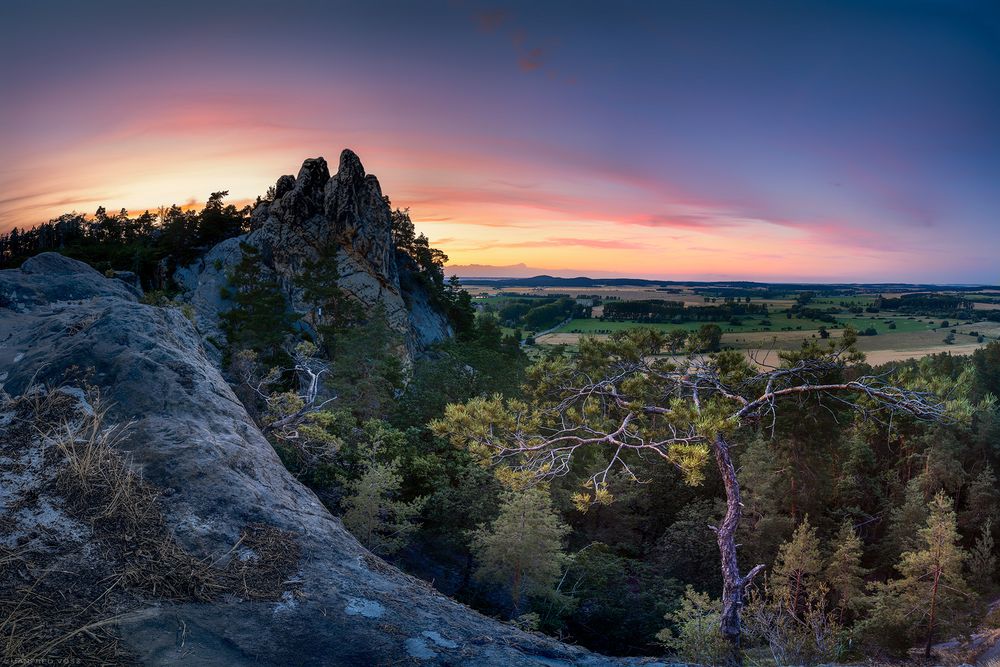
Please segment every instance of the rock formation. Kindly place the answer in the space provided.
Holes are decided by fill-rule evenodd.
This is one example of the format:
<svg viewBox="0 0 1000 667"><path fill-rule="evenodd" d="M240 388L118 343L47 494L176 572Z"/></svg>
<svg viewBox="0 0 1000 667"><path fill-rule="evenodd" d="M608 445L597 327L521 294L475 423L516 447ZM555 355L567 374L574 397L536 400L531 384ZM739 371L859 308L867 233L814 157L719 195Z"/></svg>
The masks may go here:
<svg viewBox="0 0 1000 667"><path fill-rule="evenodd" d="M395 249L392 236L390 211L375 175L366 174L358 157L349 149L341 153L338 171L331 177L324 158L306 159L296 177L282 176L275 185L273 201L260 203L252 214L251 233L222 242L193 265L176 271L175 279L188 293L184 296L195 308L198 326L209 340L222 340L217 325L218 313L226 307L220 295L227 273L240 258L240 242L257 246L266 267L275 274L293 309L301 313L308 311L294 282L306 262L314 261L325 251L336 256L342 289L360 303L367 313L380 304L384 308L389 325L404 337L411 356L452 334L446 317L433 306L422 283L411 279L412 263Z"/></svg>
<svg viewBox="0 0 1000 667"><path fill-rule="evenodd" d="M0 601L15 600L27 590L57 586L52 614L79 612L90 630L72 635L63 647L113 630L125 655L144 664L231 665L374 665L378 664L575 665L624 664L494 621L440 595L429 585L404 574L367 552L304 486L300 485L284 468L203 349L200 335L180 310L140 304L132 287L66 257L44 253L0 274L0 382L7 395L31 394L0 406L0 564ZM353 241L343 254L378 282L381 298L400 299L389 249L382 241L361 242L350 219L375 227L385 220L362 217L354 205L378 209L377 185L347 155L345 177L328 181L323 164L310 161L296 181L278 181L283 193L268 210L255 234L290 244L316 238L319 215L338 224L322 232ZM73 491L66 461L88 446L86 436L66 437L66 426L91 418L94 390L108 407L103 425L119 424L119 435L106 441L120 459L114 475L141 475L130 492L138 501L83 511L111 494L108 485ZM272 247L279 272L292 257ZM49 386L47 397L32 386ZM55 615L37 617L54 624Z"/></svg>

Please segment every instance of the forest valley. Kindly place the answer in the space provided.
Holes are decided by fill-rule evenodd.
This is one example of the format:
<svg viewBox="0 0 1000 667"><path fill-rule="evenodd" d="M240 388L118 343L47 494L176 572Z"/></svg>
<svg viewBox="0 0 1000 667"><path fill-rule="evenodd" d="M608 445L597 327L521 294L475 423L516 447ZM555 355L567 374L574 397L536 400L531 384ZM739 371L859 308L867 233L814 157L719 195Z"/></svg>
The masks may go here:
<svg viewBox="0 0 1000 667"><path fill-rule="evenodd" d="M612 655L663 655L696 664L814 664L870 658L892 660L932 654L934 645L1000 623L987 612L998 592L996 539L1000 536L1000 493L995 472L1000 458L1000 342L991 343L968 357L938 354L873 368L855 348L855 333L807 342L768 366L700 338L639 328L581 340L578 349L523 346L518 332L506 333L493 313L477 312L457 280L444 280L445 257L416 232L407 210L393 211L396 250L411 256L437 307L448 314L455 336L407 364L399 355L401 342L379 312L363 312L337 288L337 267L332 254L306 266L300 277L306 300L332 317L316 328L289 312L278 287L261 273L254 248L243 246L243 259L228 276L224 365L235 391L293 474L316 493L368 549L482 612ZM29 231L16 230L0 238L0 264L13 267L32 254L55 249L107 271L132 270L154 304L177 308L164 263L186 264L217 242L247 231L249 210L226 205L221 191L200 212L171 207L156 214L68 215Z"/></svg>

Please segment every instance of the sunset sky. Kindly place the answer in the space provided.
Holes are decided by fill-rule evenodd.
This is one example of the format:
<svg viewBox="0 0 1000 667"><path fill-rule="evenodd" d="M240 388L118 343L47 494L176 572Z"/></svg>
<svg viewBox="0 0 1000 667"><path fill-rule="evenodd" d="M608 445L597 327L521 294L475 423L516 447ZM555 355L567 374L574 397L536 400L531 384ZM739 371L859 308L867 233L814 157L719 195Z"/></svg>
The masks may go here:
<svg viewBox="0 0 1000 667"><path fill-rule="evenodd" d="M64 2L24 0L0 5L4 36L0 46L0 230L31 225L70 210L143 209L171 203L202 202L212 190L230 189L234 200L250 200L309 157L322 155L335 164L341 148L352 147L398 207L409 206L416 223L462 272L489 275L551 273L703 279L1000 283L1000 4L959 0L731 2L358 2Z"/></svg>

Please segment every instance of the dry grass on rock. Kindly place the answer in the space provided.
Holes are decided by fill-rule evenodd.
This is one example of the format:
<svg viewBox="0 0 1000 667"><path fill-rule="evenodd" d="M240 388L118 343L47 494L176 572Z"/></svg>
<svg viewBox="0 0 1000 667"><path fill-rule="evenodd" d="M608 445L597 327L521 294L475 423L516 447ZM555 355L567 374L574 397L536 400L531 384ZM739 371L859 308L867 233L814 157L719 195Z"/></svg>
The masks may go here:
<svg viewBox="0 0 1000 667"><path fill-rule="evenodd" d="M239 540L228 553L201 558L187 552L172 536L158 490L142 478L115 446L129 426L106 425L106 410L96 401L84 402L80 391L36 391L0 405L0 517L0 631L0 664L61 661L70 664L130 664L134 662L119 640L119 627L124 619L147 613L161 602L198 603L229 597L246 601L276 601L293 588L300 550L293 534L265 524L244 525Z"/></svg>

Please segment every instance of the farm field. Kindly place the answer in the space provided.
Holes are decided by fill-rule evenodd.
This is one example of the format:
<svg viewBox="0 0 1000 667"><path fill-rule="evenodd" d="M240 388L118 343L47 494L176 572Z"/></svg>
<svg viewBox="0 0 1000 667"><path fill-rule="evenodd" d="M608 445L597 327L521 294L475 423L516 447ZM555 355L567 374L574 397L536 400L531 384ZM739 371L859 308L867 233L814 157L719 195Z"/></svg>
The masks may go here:
<svg viewBox="0 0 1000 667"><path fill-rule="evenodd" d="M788 327L794 331L816 331L821 326L831 327L832 325L811 319L786 319L783 315L779 317L771 316L772 325L769 329L759 324L760 318L745 319L738 327L729 321L706 321L675 323L643 323L612 321L602 321L598 319L574 319L559 328L555 333L607 334L616 331L637 328L649 328L661 331L683 330L688 331L696 331L702 326L708 324L718 325L724 333L755 332L780 332Z"/></svg>
<svg viewBox="0 0 1000 667"><path fill-rule="evenodd" d="M916 347L907 349L893 348L865 350L866 362L874 366L913 359L917 359L928 355L946 352L953 355L969 355L983 346L977 343L948 345L941 344L924 347ZM776 365L780 360L778 354L782 347L774 348L755 348L746 350L747 356L758 363L771 364Z"/></svg>
<svg viewBox="0 0 1000 667"><path fill-rule="evenodd" d="M848 325L860 331L873 327L879 335L929 330L936 327L939 322L896 315L878 315L869 317L849 316L836 316L837 325L810 318L789 318L779 312L771 315L772 326L766 327L759 324L760 318L755 317L746 319L738 327L729 321L718 321L671 323L642 323L611 321L602 321L598 319L574 319L559 328L555 333L566 334L606 334L622 330L639 327L667 331L675 330L696 331L704 324L717 324L725 334L748 333L760 333L765 335L795 333L800 339L803 332L817 332L820 326L824 326L832 333ZM890 323L895 324L895 328L891 327Z"/></svg>
<svg viewBox="0 0 1000 667"><path fill-rule="evenodd" d="M959 355L970 354L991 340L1000 338L1000 324L989 322L954 323L947 329L936 326L941 323L898 316L887 316L874 319L851 317L837 318L841 326L848 324L862 330L874 326L879 335L858 337L858 348L865 353L869 363L876 365L944 352ZM771 353L776 360L777 351L794 349L801 346L804 341L818 339L818 322L813 322L811 327L793 331L736 329L726 322L722 339L723 347L746 350L747 354L761 360ZM637 325L625 322L602 322L594 320L574 320L555 332L536 338L538 345L565 345L571 350L575 349L583 335L604 335L607 330L617 331L639 326L667 331L672 329L695 330L703 323ZM832 338L841 336L844 329L827 326ZM944 341L952 328L956 331L954 341L950 345ZM889 329L886 321L896 322L896 329ZM978 342L980 334L985 337L983 344ZM807 322L803 320L791 320L795 322Z"/></svg>
<svg viewBox="0 0 1000 667"><path fill-rule="evenodd" d="M771 316L771 327L766 327L760 324L760 318L746 319L738 326L728 321L688 322L677 323L667 322L622 322L602 321L598 319L579 319L571 320L557 329L554 333L599 334L607 334L626 329L640 328L661 331L696 331L706 324L717 324L724 334L757 332L768 333L800 333L804 331L816 332L822 325L829 329L835 325L808 318L796 318L789 320L783 315L779 317Z"/></svg>
<svg viewBox="0 0 1000 667"><path fill-rule="evenodd" d="M932 328L932 324L905 316L885 315L879 315L869 317L847 316L835 316L841 327L850 326L859 331L863 331L869 328L873 328L881 335L902 333L916 331L924 331ZM891 327L890 323L895 324L895 328Z"/></svg>
<svg viewBox="0 0 1000 667"><path fill-rule="evenodd" d="M879 312L867 312L881 296L873 287L858 288L860 293L823 291L821 286L811 298L804 300L793 290L783 294L781 286L753 286L732 289L737 304L745 304L749 294L751 304L767 306L768 314L739 315L737 325L728 316L714 321L646 322L600 320L607 304L640 300L684 302L685 308L726 307L734 304L725 302L726 288L713 286L675 285L663 290L647 286L597 286L577 287L561 285L552 287L510 288L471 286L474 302L488 308L502 308L504 302L513 298L592 297L601 300L588 311L590 318L575 316L547 333L533 337L537 347L561 345L573 353L584 335L603 336L634 328L694 332L706 324L718 325L723 332L721 344L724 348L745 350L747 354L758 358L799 347L803 342L820 338L820 327L824 327L832 337L840 336L847 325L860 332L874 331L874 335L859 335L858 347L874 365L942 352L969 354L991 340L1000 339L1000 323L973 319L949 317L912 314L884 309ZM988 303L998 295L993 291L965 292L894 289L880 294L883 298L918 298L928 297L961 298L972 304L961 314L987 318L1000 304ZM800 310L806 315L822 312L835 319L833 323L812 317L798 317ZM520 326L526 336L532 335L531 329L512 322L504 322L505 332Z"/></svg>
<svg viewBox="0 0 1000 667"><path fill-rule="evenodd" d="M865 353L868 364L877 365L945 352L955 355L969 355L987 343L977 343L977 338L969 336L957 336L955 344L945 344L943 340L945 333L929 330L925 332L915 332L882 336L859 337L858 348ZM752 333L743 336L723 335L722 346L744 350L748 356L759 362L777 363L780 350L790 350L800 346L805 339L813 338L813 334L797 332ZM536 338L537 345L564 345L572 352L582 339L582 334L552 333ZM837 336L838 332L833 331L832 335Z"/></svg>
<svg viewBox="0 0 1000 667"><path fill-rule="evenodd" d="M648 300L681 301L688 306L706 305L704 294L697 292L697 287L680 285L672 287L670 292L652 287L592 286L581 287L571 286L501 288L479 285L463 286L473 297L476 302L496 302L514 295L520 298L547 297L562 295L578 296L587 295L623 301ZM794 302L794 298L762 298L751 296L751 303L767 303L771 308L784 309L790 307ZM722 303L723 297L717 297Z"/></svg>

